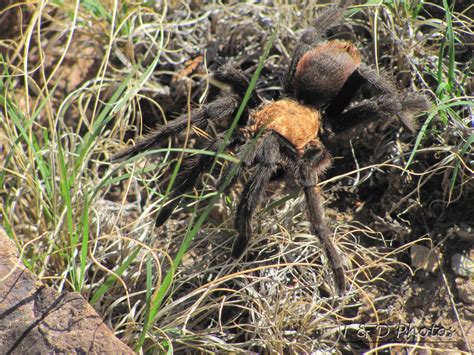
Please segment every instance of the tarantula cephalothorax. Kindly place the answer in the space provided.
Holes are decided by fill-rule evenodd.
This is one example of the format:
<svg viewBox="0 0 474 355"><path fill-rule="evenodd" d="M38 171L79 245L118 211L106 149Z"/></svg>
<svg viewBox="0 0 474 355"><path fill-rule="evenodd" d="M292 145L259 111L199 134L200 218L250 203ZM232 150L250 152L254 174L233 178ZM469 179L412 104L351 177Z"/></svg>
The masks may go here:
<svg viewBox="0 0 474 355"><path fill-rule="evenodd" d="M384 119L397 115L407 128L413 129L411 115L428 108L428 101L422 94L401 95L390 82L377 75L375 71L362 63L357 49L351 42L327 39L328 28L341 23L343 10L348 2L342 1L337 5L323 12L316 18L314 28L305 31L297 45L284 81L285 97L273 102L264 102L256 92L251 97L227 148L236 151L238 156L244 161L234 179L239 176L242 167L252 168L250 178L244 188L235 216L235 227L239 234L233 245L232 256L237 257L244 252L252 232L251 219L268 182L277 173L284 173L295 179L304 191L312 233L319 237L333 270L339 293L344 294L346 286L342 260L331 240L331 233L325 223L318 182L318 177L331 165L331 157L321 141L324 131L322 121L337 134L367 120ZM216 79L228 84L233 88L231 93L191 112L191 125L204 130L215 123L231 122L250 82L240 70L227 66L222 66L215 75ZM214 159L213 155L192 155L184 161L175 183L170 202L162 207L157 217L156 224L161 225L167 220L179 203L179 197L193 188L202 172L210 169ZM145 139L115 155L113 161L124 160L158 144L167 138L184 130L189 123L186 113L164 126L159 127ZM375 94L372 98L348 107L356 92L363 85L368 85ZM222 133L205 145L205 149L217 152L223 143ZM244 154L252 140L258 133L262 133L250 154Z"/></svg>

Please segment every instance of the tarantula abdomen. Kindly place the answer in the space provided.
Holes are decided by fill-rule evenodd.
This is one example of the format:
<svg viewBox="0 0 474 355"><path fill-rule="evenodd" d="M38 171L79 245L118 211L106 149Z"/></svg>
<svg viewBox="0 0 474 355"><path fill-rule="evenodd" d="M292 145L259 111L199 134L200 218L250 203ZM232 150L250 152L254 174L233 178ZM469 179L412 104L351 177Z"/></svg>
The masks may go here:
<svg viewBox="0 0 474 355"><path fill-rule="evenodd" d="M295 97L305 103L316 107L320 107L331 102L336 96L342 88L350 76L358 67L361 63L360 54L353 44L345 41L333 40L316 46L304 54L297 64L293 84L295 91Z"/></svg>

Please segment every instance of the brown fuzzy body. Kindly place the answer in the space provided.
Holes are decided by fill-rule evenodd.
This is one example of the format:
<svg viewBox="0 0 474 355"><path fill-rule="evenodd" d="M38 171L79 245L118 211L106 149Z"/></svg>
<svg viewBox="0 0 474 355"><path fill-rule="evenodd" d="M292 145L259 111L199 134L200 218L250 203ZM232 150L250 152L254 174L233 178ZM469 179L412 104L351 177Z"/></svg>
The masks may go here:
<svg viewBox="0 0 474 355"><path fill-rule="evenodd" d="M298 63L294 79L295 85L297 89L296 96L306 103L310 103L318 107L328 103L333 99L341 89L349 77L358 67L361 63L360 55L357 49L352 43L345 41L333 40L321 44L304 54Z"/></svg>
<svg viewBox="0 0 474 355"><path fill-rule="evenodd" d="M321 116L318 110L311 107L302 105L293 100L285 99L265 104L251 115L252 125L249 127L255 134L263 128L277 132L291 143L301 155L305 147L310 143L313 145L319 143L318 134L321 124Z"/></svg>

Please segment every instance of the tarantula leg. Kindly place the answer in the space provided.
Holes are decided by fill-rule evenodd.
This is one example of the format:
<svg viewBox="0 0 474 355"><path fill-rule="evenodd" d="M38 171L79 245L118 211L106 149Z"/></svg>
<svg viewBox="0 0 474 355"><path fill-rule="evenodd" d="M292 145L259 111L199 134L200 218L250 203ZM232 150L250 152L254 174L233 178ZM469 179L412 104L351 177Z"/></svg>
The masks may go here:
<svg viewBox="0 0 474 355"><path fill-rule="evenodd" d="M349 104L357 91L363 84L367 83L375 93L377 95L387 95L391 96L393 101L396 101L398 97L398 92L392 81L385 75L380 75L372 68L362 63L361 63L357 69L351 74L335 98L333 99L331 104L326 108L325 112L329 117L334 118L341 114Z"/></svg>
<svg viewBox="0 0 474 355"><path fill-rule="evenodd" d="M234 169L235 164L228 163L223 172L221 177L216 185L221 186L225 181L229 180L226 190L229 190L239 179L242 173L243 166L251 166L254 162L256 156L257 150L255 149L251 149L253 145L257 143L253 141L252 134L249 134L249 131L244 129L245 130L239 130L234 139L236 143L235 145L240 144L236 152L237 157L241 162L234 173L234 174L231 178L230 176Z"/></svg>
<svg viewBox="0 0 474 355"><path fill-rule="evenodd" d="M218 80L226 84L230 85L234 92L238 95L242 100L250 84L249 79L245 73L229 64L227 64L220 67L215 74L214 77ZM263 102L262 98L256 93L251 95L247 104L247 108L254 108L258 106Z"/></svg>
<svg viewBox="0 0 474 355"><path fill-rule="evenodd" d="M424 94L410 93L400 99L389 95L385 95L369 100L367 100L351 108L340 115L336 119L331 121L332 129L336 134L348 130L361 123L367 121L374 121L380 119L385 119L392 116L398 115L403 123L410 131L415 131L416 125L412 115L429 109L430 103Z"/></svg>
<svg viewBox="0 0 474 355"><path fill-rule="evenodd" d="M171 122L166 125L159 127L150 133L143 139L134 146L121 150L111 158L111 162L120 162L139 154L139 153L152 148L164 140L181 132L188 126L188 118L187 114L183 114ZM197 110L191 118L191 123L200 128L206 127L206 121L203 110Z"/></svg>
<svg viewBox="0 0 474 355"><path fill-rule="evenodd" d="M364 84L365 80L356 69L349 77L330 105L325 109L325 113L332 118L336 117L342 113L350 103L358 89Z"/></svg>
<svg viewBox="0 0 474 355"><path fill-rule="evenodd" d="M232 257L237 258L244 253L252 233L251 221L253 213L259 202L267 184L273 174L275 169L271 165L259 164L250 178L242 194L240 202L237 209L235 223L235 227L239 233L238 237L235 241L232 250Z"/></svg>
<svg viewBox="0 0 474 355"><path fill-rule="evenodd" d="M401 101L402 107L402 111L398 115L403 125L411 132L415 132L417 127L417 123L413 116L423 111L427 111L431 108L431 104L429 100L425 95L417 93L411 93L403 97Z"/></svg>
<svg viewBox="0 0 474 355"><path fill-rule="evenodd" d="M395 97L398 96L398 91L391 77L387 73L379 74L377 72L374 68L363 63L361 63L357 69L358 74L365 79L368 83L376 92L379 96L380 94L391 95Z"/></svg>
<svg viewBox="0 0 474 355"><path fill-rule="evenodd" d="M236 155L242 163L240 164L226 187L226 190L229 190L241 176L244 166L252 166L256 159L258 151L256 149L250 150L252 145L256 143L252 141L252 137L244 134L240 134L235 137L236 145L240 143L241 144L236 153ZM292 144L284 137L276 132L271 133L276 136L280 146L280 151L288 158L293 161L297 159L298 153ZM229 179L230 174L233 172L234 166L233 164L228 164L217 184L219 186Z"/></svg>
<svg viewBox="0 0 474 355"><path fill-rule="evenodd" d="M343 13L348 6L352 5L353 0L340 0L337 4L320 13L314 20L314 28L319 34L323 39L327 39L328 33L330 29L343 23L344 21Z"/></svg>
<svg viewBox="0 0 474 355"><path fill-rule="evenodd" d="M318 142L310 142L305 148L304 154L299 161L298 168L299 176L295 176L299 179L303 188L308 209L308 213L311 224L311 233L319 237L334 274L336 282L336 286L340 295L345 294L346 286L342 259L331 239L331 233L325 222L324 210L322 206L321 195L320 189L317 185L319 175L323 173L331 164L331 158L327 150Z"/></svg>
<svg viewBox="0 0 474 355"><path fill-rule="evenodd" d="M233 246L232 256L237 259L245 250L252 233L251 220L255 209L258 205L267 184L277 168L277 164L280 160L278 133L271 132L265 136L257 148L257 153L255 157L256 164L255 169L245 187L238 206L235 219L235 227L239 234Z"/></svg>
<svg viewBox="0 0 474 355"><path fill-rule="evenodd" d="M421 111L427 110L430 106L429 101L424 95L415 93L409 93L404 95L400 94L392 80L386 74L382 75L378 75L374 69L362 63L353 74L349 78L332 103L325 111L330 117L339 117L338 120L343 121L342 125L351 126L365 120L369 113L375 117L383 116L385 111L385 116L397 115L404 127L411 132L415 131L417 126L412 116ZM365 81L378 97L375 104L370 104L360 105L349 115L345 115L339 116L348 105L356 91ZM353 118L353 124L346 119L350 116L358 113L362 116L359 119ZM369 112L378 112L376 115Z"/></svg>
<svg viewBox="0 0 474 355"><path fill-rule="evenodd" d="M181 200L180 196L190 191L195 185L201 173L210 169L215 158L215 155L203 154L196 155L184 160L180 170L176 177L175 186L170 196L170 202L163 206L156 217L155 225L160 226L164 224L175 210ZM220 136L207 145L204 149L212 152L217 153L224 141ZM233 141L229 143L232 145Z"/></svg>
<svg viewBox="0 0 474 355"><path fill-rule="evenodd" d="M123 150L114 155L111 159L112 162L120 162L152 148L171 136L177 135L185 129L189 123L194 126L202 129L208 126L210 122L227 118L232 118L245 94L249 85L249 81L246 75L240 70L229 65L225 65L219 68L215 76L216 79L230 85L235 93L218 99L198 109L194 110L191 114L190 121L187 113L181 115L177 118L166 125L159 127L148 135L134 146ZM245 113L240 120L243 125L248 118L248 110L256 107L262 103L261 97L255 92L249 99Z"/></svg>
<svg viewBox="0 0 474 355"><path fill-rule="evenodd" d="M217 182L217 186L221 186L228 180L229 180L227 185L225 189L226 192L237 182L241 175L243 168L241 164L235 168L238 170L235 171L233 176L231 178L230 176L234 169L235 165L229 162L224 169L222 175ZM246 152L245 148L249 145L245 144L240 147L236 154L238 158L242 161Z"/></svg>
<svg viewBox="0 0 474 355"><path fill-rule="evenodd" d="M125 149L114 155L111 159L112 162L119 162L132 157L142 152L152 148L171 136L175 136L184 130L190 124L202 129L206 127L210 121L222 119L226 117L232 117L240 102L238 98L234 95L230 95L218 99L202 107L191 112L190 123L187 113L181 115L177 118L166 125L159 127L148 135L134 146Z"/></svg>
<svg viewBox="0 0 474 355"><path fill-rule="evenodd" d="M305 186L304 188L305 197L308 207L308 212L312 228L312 233L317 236L318 236L324 249L335 276L336 286L340 295L344 295L346 291L346 286L345 277L342 259L333 242L332 241L330 231L325 222L324 211L322 207L320 188L316 186Z"/></svg>

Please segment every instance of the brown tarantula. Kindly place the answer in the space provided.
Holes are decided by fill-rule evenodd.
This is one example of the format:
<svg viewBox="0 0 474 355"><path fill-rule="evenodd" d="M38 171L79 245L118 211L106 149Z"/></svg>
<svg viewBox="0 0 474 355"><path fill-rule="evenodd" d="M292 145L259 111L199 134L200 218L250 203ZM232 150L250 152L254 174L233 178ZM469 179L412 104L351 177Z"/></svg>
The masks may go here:
<svg viewBox="0 0 474 355"><path fill-rule="evenodd" d="M235 227L239 234L233 245L232 255L238 258L244 251L252 234L251 219L268 182L277 174L285 173L294 179L304 191L312 233L319 236L335 276L338 291L342 294L347 291L342 260L331 239L331 233L326 225L317 178L331 165L331 157L321 140L327 128L323 124L330 126L333 133L338 134L364 121L398 116L404 125L413 130L414 125L410 115L428 108L428 101L423 95L411 93L403 95L399 93L391 82L384 79L372 69L362 63L357 49L351 42L327 39L329 28L341 23L343 11L348 4L342 0L338 5L325 10L316 18L314 27L304 32L297 45L284 81L284 97L274 102L264 102L256 92L251 97L226 148L236 150L245 167L251 167L253 171L243 191L235 216ZM230 85L234 92L191 112L191 125L205 130L218 124L225 126L232 121L249 85L249 80L240 70L227 66L222 66L215 75L216 79ZM210 169L215 157L205 154L192 156L184 161L183 166L178 174L171 201L163 206L157 217L156 223L159 227L167 220L179 203L179 197L193 188L202 172ZM113 161L124 160L156 145L165 139L182 131L188 126L188 115L184 114L168 124L160 127L134 146L120 152L113 157ZM372 98L348 107L361 85L369 85L375 93ZM206 144L206 150L217 152L224 141L222 134ZM243 155L257 134L261 134L251 154ZM240 175L241 164L232 182Z"/></svg>

